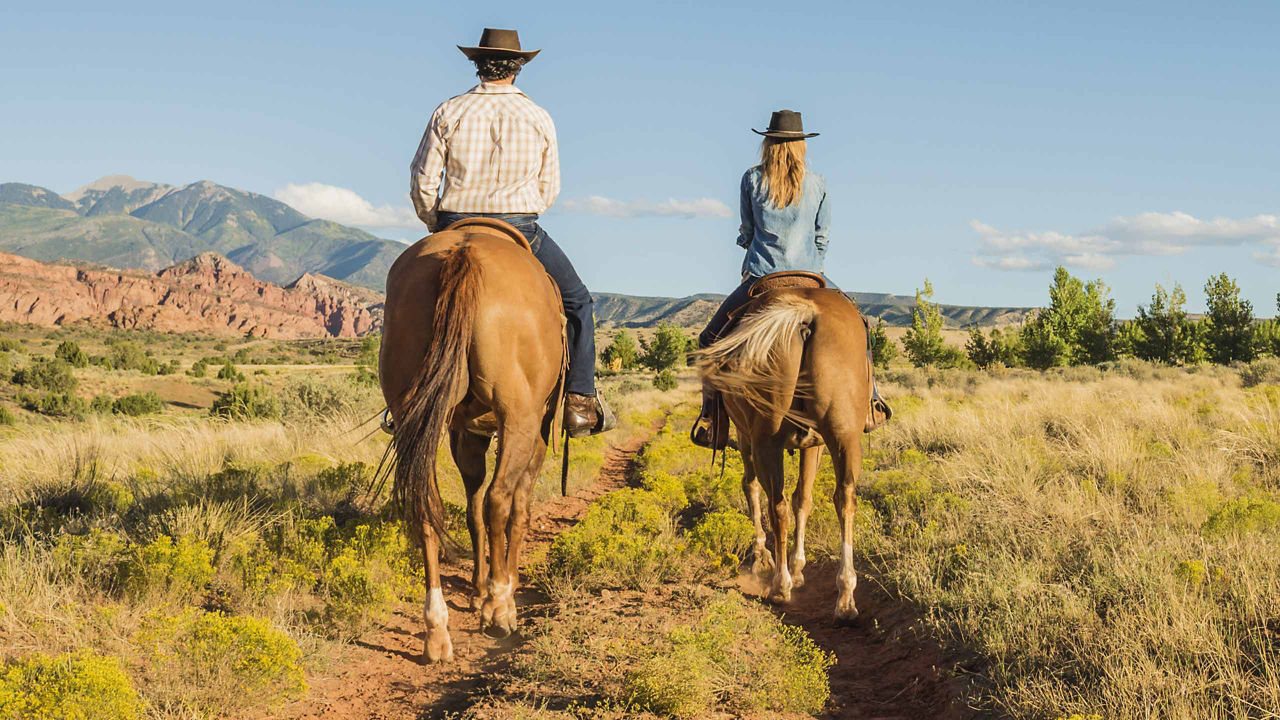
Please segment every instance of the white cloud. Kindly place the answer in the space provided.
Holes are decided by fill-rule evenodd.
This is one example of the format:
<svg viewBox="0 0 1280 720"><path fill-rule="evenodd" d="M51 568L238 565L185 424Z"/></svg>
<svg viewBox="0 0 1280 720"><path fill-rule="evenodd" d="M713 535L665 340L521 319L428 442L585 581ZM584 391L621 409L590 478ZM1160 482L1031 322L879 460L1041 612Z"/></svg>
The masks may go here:
<svg viewBox="0 0 1280 720"><path fill-rule="evenodd" d="M1246 219L1219 218L1201 220L1182 212L1163 213L1148 212L1129 217L1116 217L1099 229L1076 236L1052 231L1007 233L979 220L972 220L969 225L979 236L978 254L973 261L980 266L1006 270L1037 270L1059 264L1099 271L1114 268L1118 256L1152 256L1178 254L1196 247L1222 247L1269 243L1280 244L1280 215L1259 215ZM1252 254L1254 259L1265 264L1280 264L1280 249Z"/></svg>
<svg viewBox="0 0 1280 720"><path fill-rule="evenodd" d="M423 225L411 208L386 205L376 206L350 189L320 183L290 184L273 192L274 198L291 206L303 214L348 225L376 228L405 228L425 231Z"/></svg>
<svg viewBox="0 0 1280 720"><path fill-rule="evenodd" d="M598 196L563 200L561 207L565 210L571 212L617 217L678 217L690 219L699 218L728 218L734 214L724 202L711 198L700 198L689 200L669 199L658 204L646 201L624 201Z"/></svg>
<svg viewBox="0 0 1280 720"><path fill-rule="evenodd" d="M1046 262L1033 260L1024 256L1010 256L1008 257L996 257L992 258L976 257L972 258L973 263L979 266L993 269L1011 271L1038 271L1047 269L1049 266Z"/></svg>
<svg viewBox="0 0 1280 720"><path fill-rule="evenodd" d="M1259 263L1270 266L1280 268L1280 245L1275 247L1261 252L1256 252L1252 254L1252 258Z"/></svg>

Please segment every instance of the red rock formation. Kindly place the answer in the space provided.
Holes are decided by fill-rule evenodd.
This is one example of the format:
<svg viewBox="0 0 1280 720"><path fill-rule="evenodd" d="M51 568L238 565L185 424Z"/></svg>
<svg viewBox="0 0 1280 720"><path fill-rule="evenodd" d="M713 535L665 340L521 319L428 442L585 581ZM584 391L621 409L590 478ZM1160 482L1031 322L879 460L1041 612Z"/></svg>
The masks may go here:
<svg viewBox="0 0 1280 720"><path fill-rule="evenodd" d="M255 280L248 272L218 254L206 253L156 273L107 269L84 269L66 265L48 264L0 252L0 320L50 326L82 321L101 326L181 332L198 331L281 339L325 336L352 337L381 329L383 295L323 276L306 274L286 288Z"/></svg>

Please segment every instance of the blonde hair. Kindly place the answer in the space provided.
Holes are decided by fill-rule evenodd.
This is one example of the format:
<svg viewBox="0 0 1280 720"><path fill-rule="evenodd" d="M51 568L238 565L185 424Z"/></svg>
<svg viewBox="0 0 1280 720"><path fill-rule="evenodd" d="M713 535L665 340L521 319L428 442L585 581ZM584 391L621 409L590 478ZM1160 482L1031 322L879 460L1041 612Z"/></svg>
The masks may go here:
<svg viewBox="0 0 1280 720"><path fill-rule="evenodd" d="M763 140L761 152L762 186L772 204L779 208L788 207L801 197L806 169L805 160L807 144L803 139L789 140L767 137Z"/></svg>

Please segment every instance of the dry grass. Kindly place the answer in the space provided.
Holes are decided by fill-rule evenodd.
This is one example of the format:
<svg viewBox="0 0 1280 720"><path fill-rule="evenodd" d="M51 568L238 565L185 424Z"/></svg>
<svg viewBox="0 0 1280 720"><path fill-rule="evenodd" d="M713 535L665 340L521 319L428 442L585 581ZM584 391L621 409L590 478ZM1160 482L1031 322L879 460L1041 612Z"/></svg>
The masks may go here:
<svg viewBox="0 0 1280 720"><path fill-rule="evenodd" d="M1161 371L1157 380L1110 376L1065 383L1025 377L968 382L886 389L901 411L875 439L859 494L860 551L878 581L924 609L933 629L951 644L975 651L989 661L987 676L974 690L977 702L1020 718L1100 713L1109 718L1275 718L1280 700L1280 464L1280 387L1240 388L1234 374ZM818 526L816 544L833 553L836 536ZM824 497L816 515L831 512ZM832 479L824 468L822 495Z"/></svg>
<svg viewBox="0 0 1280 720"><path fill-rule="evenodd" d="M223 421L197 411L170 410L148 418L90 415L82 423L30 417L0 432L0 668L9 660L84 650L122 660L153 718L214 717L295 692L296 657L308 668L324 667L342 653L342 643L367 628L392 603L421 595L417 557L398 536L384 490L371 481L388 442L373 418L381 408L377 390L353 384L343 376L304 382L285 376L274 379L286 395L284 420ZM650 427L676 399L688 399L690 389L663 394L645 383L621 393L621 378L604 385L622 421L615 434L572 443L570 489L575 491L597 475L610 443L627 442ZM200 607L232 612L225 624L215 619L194 627L222 650L223 656L183 654L181 641L159 662L153 638L158 617L171 625ZM243 692L234 689L268 681L239 675L245 664L226 660L242 642L281 693ZM461 482L442 442L440 456L442 495L455 505L465 503ZM559 455L549 455L534 501L559 493ZM129 382L135 377L91 368L82 372L92 381ZM171 376L159 380L199 387L211 381ZM284 630L287 640L270 635Z"/></svg>

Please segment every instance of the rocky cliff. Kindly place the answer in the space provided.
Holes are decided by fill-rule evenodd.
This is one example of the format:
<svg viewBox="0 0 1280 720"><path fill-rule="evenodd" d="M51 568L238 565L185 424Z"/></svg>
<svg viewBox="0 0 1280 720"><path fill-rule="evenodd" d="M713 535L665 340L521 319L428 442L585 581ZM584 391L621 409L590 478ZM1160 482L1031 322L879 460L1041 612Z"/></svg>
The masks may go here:
<svg viewBox="0 0 1280 720"><path fill-rule="evenodd" d="M148 329L165 332L203 332L271 338L338 337L358 336L381 329L383 301L381 294L322 276L307 273L286 288L256 280L249 272L217 254L205 253L156 273L44 263L0 252L0 320L50 326L83 322L103 327Z"/></svg>

